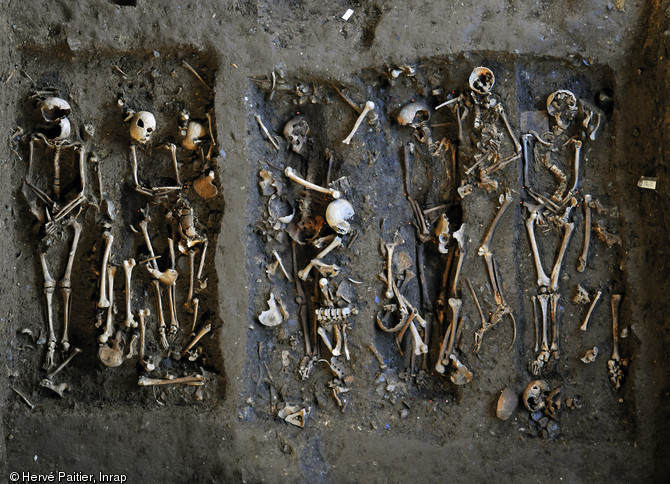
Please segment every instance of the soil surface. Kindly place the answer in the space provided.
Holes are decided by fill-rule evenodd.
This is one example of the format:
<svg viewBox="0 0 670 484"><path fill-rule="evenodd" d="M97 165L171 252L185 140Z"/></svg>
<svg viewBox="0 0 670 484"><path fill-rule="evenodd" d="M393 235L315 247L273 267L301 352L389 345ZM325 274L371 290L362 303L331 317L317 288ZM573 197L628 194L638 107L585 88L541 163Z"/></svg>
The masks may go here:
<svg viewBox="0 0 670 484"><path fill-rule="evenodd" d="M0 330L6 384L0 388L0 471L22 482L32 475L125 475L129 482L323 482L437 480L625 481L667 479L669 411L667 293L668 171L667 2L479 2L475 5L393 1L169 2L5 2L0 72L5 140L0 149L5 183L0 187L2 272ZM53 136L64 114L40 113L40 103L52 96L67 100L72 134L63 143ZM141 111L151 112L157 123L147 142L133 140L129 131ZM124 262L135 259L131 283L133 322L127 323ZM468 80L476 66L488 67L496 80L490 90ZM548 283L539 283L529 234L532 230ZM183 140L190 120L201 130L194 151ZM613 339L613 311L621 295L617 352ZM369 100L374 103L348 144L344 142ZM288 174L332 190L327 194L300 186ZM558 90L569 90L568 106L546 101ZM596 294L601 294L586 331L579 330ZM524 388L540 379L538 399L523 398ZM505 389L508 419L496 418L499 399ZM145 310L144 358L140 358L140 310ZM587 234L590 240L586 269L577 270ZM99 283L112 266L114 295ZM61 341L69 296L69 342ZM55 343L51 344L47 307L51 298ZM345 223L335 225L332 210L344 207ZM547 320L546 354L541 347L543 309ZM598 356L588 365L581 360L595 346ZM579 285L591 300L575 300ZM71 283L62 282L71 259ZM68 256L80 227L76 252ZM294 120L293 139L284 127Z"/></svg>

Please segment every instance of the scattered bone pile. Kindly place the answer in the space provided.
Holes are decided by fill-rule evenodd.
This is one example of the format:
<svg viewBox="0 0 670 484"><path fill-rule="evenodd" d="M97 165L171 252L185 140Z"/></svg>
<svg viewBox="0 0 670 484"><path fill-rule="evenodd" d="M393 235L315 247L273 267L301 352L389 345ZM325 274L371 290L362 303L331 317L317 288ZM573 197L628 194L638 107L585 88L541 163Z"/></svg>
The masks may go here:
<svg viewBox="0 0 670 484"><path fill-rule="evenodd" d="M140 386L177 385L201 386L209 379L208 342L217 320L215 315L216 297L208 293L208 278L214 278L212 252L206 251L216 233L207 234L211 219L201 223L200 216L212 218L218 215L207 208L221 197L216 182L216 148L211 111L204 105L190 106L203 117L193 118L185 107L175 110L173 119L159 119L150 111L133 109L135 102L118 98L119 124L125 123L125 152L127 181L122 184L120 201L111 199L103 180L115 178L115 173L105 173L106 160L92 152L97 141L94 128L84 124L80 137L67 96L62 90L49 88L35 93L31 98L39 113L39 121L22 135L27 147L28 168L22 192L36 220L39 259L42 268L47 334L43 386L62 396L69 383L56 383L55 378L82 350L94 344L81 338L94 332L72 330L71 315L89 310L84 306L92 303L96 309L96 319L88 324L96 327L97 360L106 368L137 364L136 384ZM90 250L90 270L98 273L97 295L73 293L73 265L86 249ZM156 142L159 122L173 125L168 139ZM55 280L54 268L59 267L64 254L67 258L62 279ZM62 297L62 325L54 295L57 285ZM96 240L92 248L80 248L82 234ZM56 329L62 327L62 337L58 341ZM75 113L83 119L86 113Z"/></svg>
<svg viewBox="0 0 670 484"><path fill-rule="evenodd" d="M396 213L382 214L380 300L376 314L377 344L361 341L356 347L368 348L383 374L398 370L407 378L414 378L419 388L429 388L425 381L446 377L456 389L478 377L471 369L474 355L481 355L486 335L506 320L511 324L511 350L529 356L526 377L533 380L524 393L507 389L499 405L499 416L509 417L520 400L550 438L560 433L561 384L552 389L541 377L561 381L559 361L564 355L588 363L596 362L597 346L585 351L576 342L563 349L566 325L586 331L604 291L611 293L613 349L606 371L616 391L623 385L627 363L620 350L619 308L622 298L617 289L601 287L592 295L579 284L572 299L560 283L587 271L592 231L609 248L623 243L611 227L617 227L618 211L604 208L593 194L582 193L584 163L599 155L588 148L606 127L605 112L565 88L549 93L539 123L522 134L495 89L496 77L492 69L477 66L463 84L426 88L428 76L413 67L391 68L379 77L378 97L362 106L337 86L311 85L288 81L280 73L257 81L270 104L286 101L292 109L276 110L272 125L284 124L284 140L276 138L259 113L255 117L261 136L272 145L274 157L259 171L259 188L268 212L258 228L265 240L267 273L279 290L269 292L268 308L259 315L261 324L280 328L276 340L296 347L295 334L285 327L293 319L285 301L295 299L305 352L297 372L306 379L315 365L323 361L333 373L333 396L342 408L341 394L355 377L341 363L365 357L346 347L352 320L368 325L350 299L339 297L342 285L351 280L332 255L351 245L358 234L346 223L344 230L328 214L337 208L350 217L364 208L366 201L347 179L336 180L333 159L338 152L330 133L315 133L309 114L316 115L317 105L343 101L359 114L343 144L370 145L356 156L372 165L379 153L373 137L386 135L388 153L399 153L403 193L395 196L398 206L407 201L414 231L396 224ZM533 261L520 257L515 263L529 272L534 264L536 291L522 308L514 308L524 288L502 277L516 269L496 236L503 230L509 243L517 233L527 238ZM581 321L560 321L568 299L575 305L590 303ZM492 211L491 221L484 228L469 224L467 220L484 207ZM421 94L402 103L393 87L400 82ZM584 243L578 257L571 261L570 244L581 229ZM356 141L358 131L367 119L377 133ZM521 348L517 333L533 332L534 344L529 348ZM464 343L468 319L477 321L472 345ZM393 355L383 341L392 341L400 358ZM481 236L476 250L468 243ZM363 284L376 284L367 276ZM601 220L593 224L595 211ZM572 398L570 408L578 408Z"/></svg>

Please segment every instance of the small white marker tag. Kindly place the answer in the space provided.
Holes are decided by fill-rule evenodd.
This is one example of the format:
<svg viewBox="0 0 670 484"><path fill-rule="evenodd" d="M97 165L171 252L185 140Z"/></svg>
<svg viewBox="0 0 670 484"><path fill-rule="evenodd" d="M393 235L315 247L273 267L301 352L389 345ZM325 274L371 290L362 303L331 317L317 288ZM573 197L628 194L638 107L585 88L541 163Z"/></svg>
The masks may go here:
<svg viewBox="0 0 670 484"><path fill-rule="evenodd" d="M655 178L645 177L641 177L637 184L640 188L655 190L656 188L657 183L657 179Z"/></svg>
<svg viewBox="0 0 670 484"><path fill-rule="evenodd" d="M346 9L348 10L342 15L342 19L346 21L353 15L354 11L355 10L350 9Z"/></svg>

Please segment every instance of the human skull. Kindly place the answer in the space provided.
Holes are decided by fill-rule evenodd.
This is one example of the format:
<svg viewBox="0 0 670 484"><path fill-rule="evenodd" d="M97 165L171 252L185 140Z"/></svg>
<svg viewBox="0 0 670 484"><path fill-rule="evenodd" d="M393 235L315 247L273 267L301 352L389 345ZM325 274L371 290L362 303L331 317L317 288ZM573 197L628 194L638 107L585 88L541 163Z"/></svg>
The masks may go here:
<svg viewBox="0 0 670 484"><path fill-rule="evenodd" d="M50 97L40 102L39 107L41 114L45 122L50 123L54 123L67 116L71 113L71 108L68 102L61 98L55 97Z"/></svg>
<svg viewBox="0 0 670 484"><path fill-rule="evenodd" d="M200 141L200 139L206 135L206 130L204 126L200 123L196 121L189 121L187 126L186 131L184 138L181 143L182 147L189 151L193 151L197 149L197 145Z"/></svg>
<svg viewBox="0 0 670 484"><path fill-rule="evenodd" d="M546 102L548 115L554 118L556 125L563 129L568 127L578 112L578 108L576 96L570 90L557 90L549 95Z"/></svg>
<svg viewBox="0 0 670 484"><path fill-rule="evenodd" d="M329 204L326 210L326 222L339 234L344 235L350 232L352 226L346 221L353 217L354 209L350 202L344 199L337 199Z"/></svg>
<svg viewBox="0 0 670 484"><path fill-rule="evenodd" d="M291 146L292 150L297 153L301 152L310 129L308 124L303 116L296 116L286 123L283 132L284 136Z"/></svg>
<svg viewBox="0 0 670 484"><path fill-rule="evenodd" d="M469 78L469 87L475 92L479 94L488 94L492 89L495 83L495 76L491 70L482 66L474 68Z"/></svg>
<svg viewBox="0 0 670 484"><path fill-rule="evenodd" d="M156 128L156 121L154 116L152 113L145 111L140 111L133 115L130 121L130 134L133 139L138 142L144 144L148 142L153 132Z"/></svg>
<svg viewBox="0 0 670 484"><path fill-rule="evenodd" d="M530 382L524 391L523 396L523 402L525 406L529 411L533 412L544 409L546 405L545 398L546 400L546 395L549 390L548 384L542 380L537 380Z"/></svg>
<svg viewBox="0 0 670 484"><path fill-rule="evenodd" d="M403 126L408 125L416 128L417 127L430 119L430 113L428 107L424 104L420 102L413 102L404 106L399 112L397 118L397 123Z"/></svg>

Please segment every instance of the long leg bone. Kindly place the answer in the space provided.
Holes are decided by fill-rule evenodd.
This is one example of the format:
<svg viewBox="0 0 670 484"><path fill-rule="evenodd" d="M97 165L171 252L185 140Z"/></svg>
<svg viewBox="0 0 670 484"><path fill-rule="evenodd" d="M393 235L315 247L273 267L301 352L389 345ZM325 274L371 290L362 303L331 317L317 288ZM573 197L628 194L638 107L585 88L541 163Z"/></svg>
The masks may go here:
<svg viewBox="0 0 670 484"><path fill-rule="evenodd" d="M563 224L565 231L563 240L560 248L558 257L556 262L552 271L551 280L551 288L552 292L557 291L558 287L558 282L560 274L561 266L567 250L569 243L571 235L574 229L574 223L570 222L563 222Z"/></svg>
<svg viewBox="0 0 670 484"><path fill-rule="evenodd" d="M348 337L346 331L348 327L347 323L343 323L342 326L342 331L343 347L345 356L347 361L351 360L350 359L350 354L348 346Z"/></svg>
<svg viewBox="0 0 670 484"><path fill-rule="evenodd" d="M456 268L451 290L451 294L455 297L457 294L457 289L461 271L462 267L465 257L464 250L458 246L456 249Z"/></svg>
<svg viewBox="0 0 670 484"><path fill-rule="evenodd" d="M152 279L152 284L154 288L156 296L156 309L158 314L159 320L159 343L160 347L164 350L168 348L168 344L166 332L166 325L163 313L162 303L160 289L160 284L158 280Z"/></svg>
<svg viewBox="0 0 670 484"><path fill-rule="evenodd" d="M410 329L412 333L413 339L413 351L414 355L419 356L428 352L428 348L426 344L422 340L420 335L413 321L410 324Z"/></svg>
<svg viewBox="0 0 670 484"><path fill-rule="evenodd" d="M592 314L602 294L602 291L598 291L598 292L595 297L590 306L586 316L580 328L582 331L586 331Z"/></svg>
<svg viewBox="0 0 670 484"><path fill-rule="evenodd" d="M613 348L611 358L608 362L608 371L610 379L617 390L620 388L623 378L623 366L625 366L626 362L622 360L619 351L619 316L621 301L623 296L619 294L613 294L611 298L612 320L613 344Z"/></svg>
<svg viewBox="0 0 670 484"><path fill-rule="evenodd" d="M540 258L535 236L535 224L539 214L537 211L532 211L526 222L526 226L529 236L530 242L534 257L538 277L537 282L538 286L543 287L549 287L551 282L544 272Z"/></svg>
<svg viewBox="0 0 670 484"><path fill-rule="evenodd" d="M144 219L138 224L141 230L151 257L147 267L151 266L155 271L158 271L158 267L156 261L156 256L154 252L148 232L148 220Z"/></svg>
<svg viewBox="0 0 670 484"><path fill-rule="evenodd" d="M508 133L514 144L516 153L520 155L522 148L519 142L514 134L506 116L504 109L501 103L496 106L496 107L501 119L502 119Z"/></svg>
<svg viewBox="0 0 670 484"><path fill-rule="evenodd" d="M195 250L190 250L188 256L189 254L189 268L190 266L189 275L190 273L189 282L189 286L188 295L186 300L183 306L189 310L192 306L194 290L194 271L195 255Z"/></svg>
<svg viewBox="0 0 670 484"><path fill-rule="evenodd" d="M574 180L573 185L566 196L563 200L565 202L576 192L579 182L580 155L582 144L581 140L573 139L574 147L575 145L574 168Z"/></svg>
<svg viewBox="0 0 670 484"><path fill-rule="evenodd" d="M173 143L168 143L164 145L165 149L170 152L176 179L177 185L182 185L180 178L178 163L176 155L177 149L176 145Z"/></svg>
<svg viewBox="0 0 670 484"><path fill-rule="evenodd" d="M445 369L443 362L443 360L448 359L450 353L453 347L453 343L460 313L462 306L462 300L453 298L450 298L448 302L452 312L452 320L447 331L445 333L440 349L439 355L437 360L436 369L439 373L444 373ZM446 353L448 349L449 353Z"/></svg>
<svg viewBox="0 0 670 484"><path fill-rule="evenodd" d="M505 211L511 203L512 199L511 193L508 188L505 193L505 194L500 197L504 199L497 213L488 229L483 241L479 249L479 255L483 255L486 253L490 252L490 245L496 228Z"/></svg>
<svg viewBox="0 0 670 484"><path fill-rule="evenodd" d="M333 326L335 339L335 347L333 348L332 355L335 356L340 356L342 351L342 339L340 330L338 325L334 324Z"/></svg>
<svg viewBox="0 0 670 484"><path fill-rule="evenodd" d="M540 337L539 324L537 309L537 296L532 296L533 311L534 317L534 329L535 341L534 350L535 352L539 351L539 341Z"/></svg>
<svg viewBox="0 0 670 484"><path fill-rule="evenodd" d="M190 350L208 333L210 332L212 328L211 324L208 324L200 330L193 338L191 342L186 346L182 352L182 356L186 354Z"/></svg>
<svg viewBox="0 0 670 484"><path fill-rule="evenodd" d="M560 294L551 294L551 312L552 334L552 340L550 349L552 353L557 360L559 351L560 329L559 322L560 317L558 303L560 298Z"/></svg>
<svg viewBox="0 0 670 484"><path fill-rule="evenodd" d="M306 280L311 270L314 265L314 259L320 259L324 257L337 247L341 245L342 241L341 237L335 237L331 243L319 253L317 255L305 268L298 273L301 280Z"/></svg>
<svg viewBox="0 0 670 484"><path fill-rule="evenodd" d="M50 369L54 364L54 356L56 343L56 339L53 322L53 294L55 289L56 281L51 276L48 269L46 258L46 255L43 251L40 255L40 259L43 271L44 279L44 292L47 305L47 326L49 334L46 357L45 358L44 369Z"/></svg>
<svg viewBox="0 0 670 484"><path fill-rule="evenodd" d="M385 294L386 297L389 298L393 297L394 292L392 286L393 282L392 265L393 254L394 250L397 245L400 245L405 242L401 240L394 237L394 241L390 243L385 243L384 246L386 252L387 260L387 290Z"/></svg>
<svg viewBox="0 0 670 484"><path fill-rule="evenodd" d="M169 306L171 322L169 332L169 339L171 343L176 335L179 328L179 324L177 316L176 301L176 278L168 287L168 294ZM168 238L168 242L172 266L172 270L176 272L175 267L176 260L175 258L174 243L172 238Z"/></svg>
<svg viewBox="0 0 670 484"><path fill-rule="evenodd" d="M195 328L197 320L198 315L199 303L199 298L194 298L193 301L193 316L191 329L190 333L191 337L195 337Z"/></svg>
<svg viewBox="0 0 670 484"><path fill-rule="evenodd" d="M335 189L321 187L321 186L314 184L302 178L290 167L286 167L285 171L285 175L290 179L297 183L304 186L309 189L332 196L335 199L339 199L341 196L341 192Z"/></svg>
<svg viewBox="0 0 670 484"><path fill-rule="evenodd" d="M548 363L550 354L549 352L547 318L548 301L550 297L548 294L540 294L537 298L539 299L542 315L542 342L539 353L536 359L531 365L531 370L534 375L538 375L544 366Z"/></svg>
<svg viewBox="0 0 670 484"><path fill-rule="evenodd" d="M109 308L110 302L107 298L107 290L106 286L107 278L107 274L106 274L114 236L107 230L103 234L103 239L105 239L106 243L102 261L102 266L100 278L100 297L97 306L100 308Z"/></svg>
<svg viewBox="0 0 670 484"><path fill-rule="evenodd" d="M578 272L584 272L585 268L586 268L590 241L592 219L591 218L591 211L590 204L592 199L591 195L587 194L584 196L584 200L585 220L584 225L585 229L583 250L581 255L580 255L577 268Z"/></svg>
<svg viewBox="0 0 670 484"><path fill-rule="evenodd" d="M152 371L156 367L151 363L145 359L145 347L146 325L146 318L151 314L149 309L140 309L138 313L140 320L140 342L139 357L139 361L146 371Z"/></svg>
<svg viewBox="0 0 670 484"><path fill-rule="evenodd" d="M373 344L370 344L368 348L369 348L378 362L381 370L383 371L386 370L387 366L385 363L383 358L379 352Z"/></svg>
<svg viewBox="0 0 670 484"><path fill-rule="evenodd" d="M71 284L71 276L73 264L82 229L82 225L75 218L73 222L74 232L73 240L69 254L65 272L63 279L59 283L63 299L64 316L63 335L61 340L62 350L66 353L70 348L68 333L71 311L71 295L72 291Z"/></svg>
<svg viewBox="0 0 670 484"><path fill-rule="evenodd" d="M131 259L123 261L124 272L125 276L125 285L126 307L126 313L125 328L137 328L137 323L134 319L131 307L131 277L133 268L136 264L135 258L131 258Z"/></svg>
<svg viewBox="0 0 670 484"><path fill-rule="evenodd" d="M65 360L56 368L46 376L46 379L51 380L70 363L73 358L78 354L83 351L80 349L75 347Z"/></svg>
<svg viewBox="0 0 670 484"><path fill-rule="evenodd" d="M53 161L54 172L53 179L53 189L56 200L60 198L60 193L61 189L60 184L60 156L62 144L57 142L55 146L55 151Z"/></svg>
<svg viewBox="0 0 670 484"><path fill-rule="evenodd" d="M203 246L201 250L201 254L200 259L199 266L197 274L197 279L199 282L200 288L203 289L203 284L204 284L206 284L206 281L203 283L202 278L202 274L204 267L205 260L208 246L208 240L205 240Z"/></svg>
<svg viewBox="0 0 670 484"><path fill-rule="evenodd" d="M371 101L367 101L363 110L357 119L352 130L348 136L341 142L348 145L357 131L364 118L365 118L369 111L375 109L375 104Z"/></svg>
<svg viewBox="0 0 670 484"><path fill-rule="evenodd" d="M110 302L107 308L107 314L106 325L105 330L103 334L99 336L98 340L101 344L107 342L109 338L113 335L114 330L113 325L113 316L114 294L113 288L114 278L116 271L116 266L112 266L110 265L107 269L108 286L109 302Z"/></svg>

